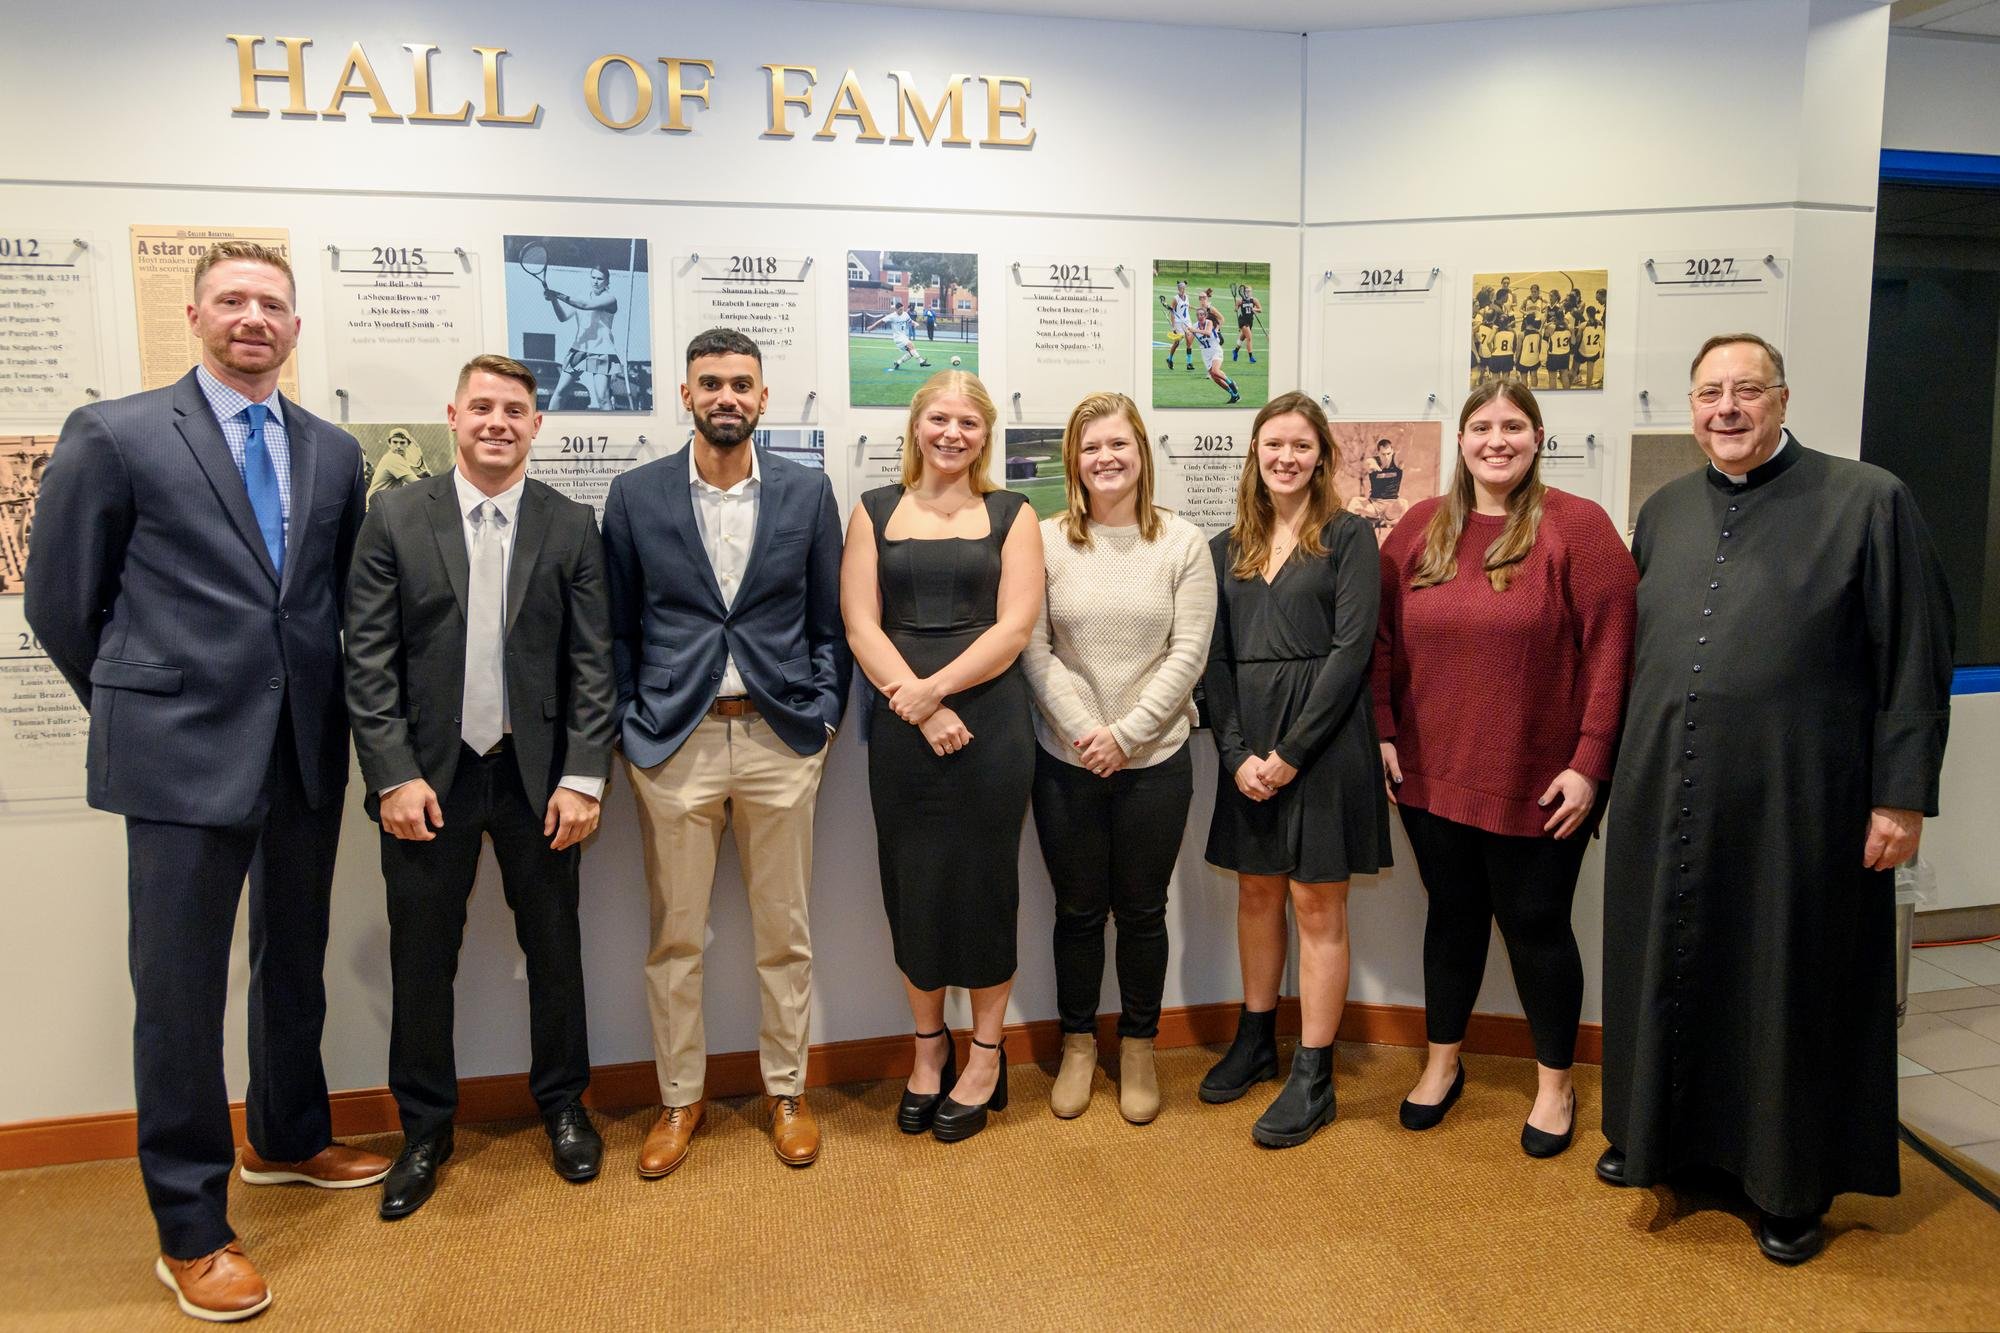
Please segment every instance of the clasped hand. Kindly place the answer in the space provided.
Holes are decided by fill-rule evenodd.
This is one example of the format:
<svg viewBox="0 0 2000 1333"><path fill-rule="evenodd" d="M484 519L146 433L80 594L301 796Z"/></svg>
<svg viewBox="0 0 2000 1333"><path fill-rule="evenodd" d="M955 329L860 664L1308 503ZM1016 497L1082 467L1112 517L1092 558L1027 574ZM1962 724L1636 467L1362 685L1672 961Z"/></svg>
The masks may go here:
<svg viewBox="0 0 2000 1333"><path fill-rule="evenodd" d="M954 711L948 708L937 707L919 725L920 731L935 753L940 756L952 754L965 747L973 739L973 735Z"/></svg>
<svg viewBox="0 0 2000 1333"><path fill-rule="evenodd" d="M1106 778L1123 769L1128 761L1128 756L1113 735L1108 726L1098 726L1072 742L1080 762L1088 771L1101 778Z"/></svg>
<svg viewBox="0 0 2000 1333"><path fill-rule="evenodd" d="M1238 768L1235 774L1235 782L1240 792L1248 799L1259 802L1269 799L1297 776L1297 768L1280 758L1274 750L1269 756L1247 758Z"/></svg>
<svg viewBox="0 0 2000 1333"><path fill-rule="evenodd" d="M893 681L881 688L883 694L898 717L912 725L920 726L940 708L944 694L934 676Z"/></svg>

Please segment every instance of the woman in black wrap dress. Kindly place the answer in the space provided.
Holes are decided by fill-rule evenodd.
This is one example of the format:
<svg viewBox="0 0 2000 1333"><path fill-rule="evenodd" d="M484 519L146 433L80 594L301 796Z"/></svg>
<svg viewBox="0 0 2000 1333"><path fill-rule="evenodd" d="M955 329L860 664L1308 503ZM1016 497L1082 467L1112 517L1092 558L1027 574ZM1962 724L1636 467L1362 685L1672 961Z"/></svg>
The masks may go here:
<svg viewBox="0 0 2000 1333"><path fill-rule="evenodd" d="M885 906L917 1033L913 1071L897 1117L901 1129L950 1141L979 1132L989 1111L1006 1105L1005 1057L999 1043L1015 967L1018 845L1035 766L1029 692L1017 660L1040 611L1044 574L1036 516L1019 494L993 488L987 472L995 407L974 375L946 370L926 381L912 401L901 484L868 491L852 515L843 563L842 610L857 663L883 696L870 715L868 763ZM942 1014L947 986L967 988L973 1013L972 1049L961 1074Z"/></svg>
<svg viewBox="0 0 2000 1333"><path fill-rule="evenodd" d="M1285 904L1291 901L1300 936L1301 1039L1287 1083L1253 1128L1253 1139L1267 1148L1300 1145L1335 1115L1331 1057L1348 984L1347 892L1350 875L1373 873L1390 863L1387 801L1367 685L1379 602L1379 556L1370 523L1344 510L1332 480L1337 457L1327 420L1312 399L1294 392L1274 399L1258 414L1239 492L1236 523L1211 543L1219 582L1218 612L1204 688L1219 757L1217 796L1206 859L1239 875L1238 933L1245 999L1234 1044L1200 1086L1203 1101L1230 1102L1278 1072L1275 1027L1278 986L1286 955Z"/></svg>

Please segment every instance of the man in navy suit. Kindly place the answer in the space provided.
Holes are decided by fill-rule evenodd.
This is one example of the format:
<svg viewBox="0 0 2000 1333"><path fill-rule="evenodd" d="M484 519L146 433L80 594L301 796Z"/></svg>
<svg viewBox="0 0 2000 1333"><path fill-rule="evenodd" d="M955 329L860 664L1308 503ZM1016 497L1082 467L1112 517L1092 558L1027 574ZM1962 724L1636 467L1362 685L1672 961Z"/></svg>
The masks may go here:
<svg viewBox="0 0 2000 1333"><path fill-rule="evenodd" d="M702 966L713 873L724 825L732 821L750 904L762 996L759 1050L774 1150L790 1166L815 1161L821 1136L803 1098L811 998L808 910L814 810L827 744L843 714L852 664L837 603L841 540L835 498L824 474L754 446L752 436L767 399L758 346L740 332L715 328L691 340L681 396L696 425L688 448L623 474L611 484L604 525L622 751L638 803L650 887L652 934L646 969L662 1110L639 1152L639 1175L657 1179L682 1164L705 1111L706 1043L702 1012Z"/></svg>
<svg viewBox="0 0 2000 1333"><path fill-rule="evenodd" d="M271 1294L238 1242L224 1211L233 1145L221 1047L232 931L246 872L251 892L246 1183L355 1187L382 1179L388 1160L333 1143L320 1044L325 1011L323 967L333 866L349 762L339 641L342 586L363 507L362 457L354 438L277 394L278 376L300 333L291 269L280 252L246 242L221 242L197 263L187 318L203 349L197 368L170 387L79 409L67 420L43 482L26 584L26 618L89 711L88 803L127 817L130 966L135 996L134 1051L140 1165L161 1242L155 1272L189 1314L212 1321L245 1318L268 1306Z"/></svg>

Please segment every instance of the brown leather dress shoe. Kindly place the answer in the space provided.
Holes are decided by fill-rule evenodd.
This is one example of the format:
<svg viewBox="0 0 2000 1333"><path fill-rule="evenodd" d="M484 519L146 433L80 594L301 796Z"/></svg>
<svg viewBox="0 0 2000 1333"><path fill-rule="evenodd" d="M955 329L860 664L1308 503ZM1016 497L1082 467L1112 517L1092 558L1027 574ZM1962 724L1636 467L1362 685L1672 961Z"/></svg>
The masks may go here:
<svg viewBox="0 0 2000 1333"><path fill-rule="evenodd" d="M663 1108L643 1143L638 1156L637 1173L646 1180L660 1178L674 1171L688 1157L693 1134L702 1122L705 1112L705 1099L686 1106Z"/></svg>
<svg viewBox="0 0 2000 1333"><path fill-rule="evenodd" d="M820 1132L816 1121L806 1105L802 1095L767 1097L774 1151L780 1160L791 1166L802 1167L811 1165L817 1158L820 1147Z"/></svg>
<svg viewBox="0 0 2000 1333"><path fill-rule="evenodd" d="M310 1158L294 1162L277 1162L264 1159L247 1142L241 1152L240 1176L245 1183L255 1185L302 1183L329 1189L346 1189L375 1184L387 1175L392 1161L387 1157L337 1143L331 1144Z"/></svg>
<svg viewBox="0 0 2000 1333"><path fill-rule="evenodd" d="M155 1274L175 1295L181 1310L190 1317L210 1322L231 1322L250 1318L271 1305L272 1296L265 1282L245 1254L239 1241L233 1240L219 1249L195 1259L181 1260L162 1255L155 1261Z"/></svg>

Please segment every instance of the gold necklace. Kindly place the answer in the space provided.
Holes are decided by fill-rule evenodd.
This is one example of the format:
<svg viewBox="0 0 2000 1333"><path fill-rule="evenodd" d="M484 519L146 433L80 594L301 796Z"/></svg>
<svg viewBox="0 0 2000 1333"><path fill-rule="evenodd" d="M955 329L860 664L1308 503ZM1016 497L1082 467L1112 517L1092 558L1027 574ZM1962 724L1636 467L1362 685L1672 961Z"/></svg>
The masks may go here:
<svg viewBox="0 0 2000 1333"><path fill-rule="evenodd" d="M931 513L948 522L958 513L970 507L978 497L969 497L963 502L948 510L929 502L913 489L909 493L912 500L919 508Z"/></svg>

